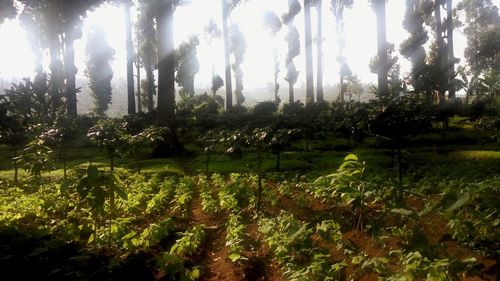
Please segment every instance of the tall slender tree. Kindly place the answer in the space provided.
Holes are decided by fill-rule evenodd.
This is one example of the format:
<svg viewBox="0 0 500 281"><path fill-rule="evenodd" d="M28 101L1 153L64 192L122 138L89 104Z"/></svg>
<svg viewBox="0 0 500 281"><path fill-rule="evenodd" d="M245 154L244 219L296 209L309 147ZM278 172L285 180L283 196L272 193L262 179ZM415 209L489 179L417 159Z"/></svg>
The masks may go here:
<svg viewBox="0 0 500 281"><path fill-rule="evenodd" d="M346 88L344 84L344 79L350 72L343 52L345 45L345 39L344 28L345 24L343 18L345 8L351 8L353 4L353 0L331 0L331 9L334 15L336 22L336 27L337 39L339 51L337 58L340 66L339 71L339 75L340 101L344 103L344 94Z"/></svg>
<svg viewBox="0 0 500 281"><path fill-rule="evenodd" d="M427 86L427 73L426 54L424 46L428 40L428 34L424 27L424 17L422 9L421 10L420 0L406 0L406 8L403 22L403 26L409 34L409 37L401 43L399 48L400 52L403 56L411 61L412 65L410 81L414 92L420 94L425 93L430 101L430 92Z"/></svg>
<svg viewBox="0 0 500 281"><path fill-rule="evenodd" d="M282 28L282 24L280 19L274 12L270 11L266 11L263 17L264 25L269 31L272 37L275 38L277 34ZM280 68L279 66L278 53L277 47L274 41L273 48L274 72L274 102L278 105L281 101L279 94L279 88L280 86L278 81Z"/></svg>
<svg viewBox="0 0 500 281"><path fill-rule="evenodd" d="M157 122L162 125L167 125L174 133L176 128L175 115L175 64L174 31L174 26L173 17L176 6L182 4L183 1L179 0L166 0L161 2L158 4L156 17L158 32L158 41L159 45L158 52L158 98L157 117Z"/></svg>
<svg viewBox="0 0 500 281"><path fill-rule="evenodd" d="M324 101L323 82L323 51L322 47L323 39L323 34L322 30L323 20L322 12L323 8L323 4L322 0L315 0L315 2L317 13L317 74L316 93L317 101L319 102Z"/></svg>
<svg viewBox="0 0 500 281"><path fill-rule="evenodd" d="M374 8L377 20L377 44L378 76L378 91L379 95L383 96L387 96L389 92L388 83L388 72L390 68L388 65L390 65L388 55L388 47L389 45L386 38L386 17L385 0L371 0Z"/></svg>
<svg viewBox="0 0 500 281"><path fill-rule="evenodd" d="M305 49L306 81L306 107L315 102L314 101L314 85L313 70L312 47L312 40L311 19L310 10L311 4L311 0L304 0L304 12L305 32L304 36L305 40Z"/></svg>
<svg viewBox="0 0 500 281"><path fill-rule="evenodd" d="M131 10L132 0L124 0L125 25L126 40L127 60L127 96L128 114L132 114L136 112L135 106L134 83L134 75L133 71L134 65L134 50L132 40L132 26L130 10Z"/></svg>
<svg viewBox="0 0 500 281"><path fill-rule="evenodd" d="M138 8L139 12L136 24L136 29L137 39L139 43L138 51L139 59L145 70L147 79L141 82L141 87L144 91L146 96L146 104L148 112L152 112L154 108L154 97L156 94L156 89L154 72L158 61L158 42L157 38L158 36L155 21L157 5L158 5L155 1L145 0L140 0Z"/></svg>
<svg viewBox="0 0 500 281"><path fill-rule="evenodd" d="M228 5L228 0L221 0L222 14L222 28L224 47L225 69L225 73L226 95L226 111L230 111L232 108L232 83L231 78L230 55L230 48L229 35L228 20L230 11Z"/></svg>
<svg viewBox="0 0 500 281"><path fill-rule="evenodd" d="M299 0L288 0L288 10L282 17L282 22L287 26L288 32L285 38L288 48L288 52L285 63L286 65L287 71L285 79L288 83L289 93L289 103L292 104L295 102L294 91L294 85L297 81L299 73L296 68L293 59L300 54L300 36L296 27L293 22L294 18L300 13L301 7Z"/></svg>
<svg viewBox="0 0 500 281"><path fill-rule="evenodd" d="M434 65L437 82L437 90L439 97L440 103L444 102L445 98L445 93L447 89L448 80L449 76L447 75L448 71L447 62L447 51L446 46L444 40L444 32L441 15L441 7L444 1L440 0L434 0L434 36L435 34Z"/></svg>
<svg viewBox="0 0 500 281"><path fill-rule="evenodd" d="M81 28L87 11L92 10L101 4L103 0L88 1L78 0L62 0L58 1L40 0L18 0L24 6L22 18L27 21L39 26L38 33L40 45L45 49L49 49L50 57L50 68L51 76L50 80L52 101L54 103L61 103L61 93L65 90L67 112L69 116L76 117L77 113L77 105L75 79L76 73L74 58L73 41L81 37Z"/></svg>
<svg viewBox="0 0 500 281"><path fill-rule="evenodd" d="M139 113L143 112L143 103L144 105L143 97L141 89L141 69L142 65L140 61L139 54L140 44L139 46L139 41L137 41L137 51L134 55L134 64L136 71L136 76L135 74L136 80L136 90L137 106L137 110Z"/></svg>
<svg viewBox="0 0 500 281"><path fill-rule="evenodd" d="M189 94L189 95L194 96L195 92L194 87L194 79L196 74L199 70L199 62L197 56L197 47L199 44L199 40L197 36L192 36L187 41L180 44L177 51L176 62L176 75L175 79L179 86L181 86L183 90Z"/></svg>
<svg viewBox="0 0 500 281"><path fill-rule="evenodd" d="M447 19L446 24L447 51L448 55L448 62L449 66L448 71L448 97L451 99L455 99L456 95L455 78L456 74L455 73L455 66L456 60L454 56L454 31L453 8L453 0L446 0Z"/></svg>
<svg viewBox="0 0 500 281"><path fill-rule="evenodd" d="M245 38L243 33L238 25L234 24L231 28L230 33L230 52L234 57L234 61L232 65L232 69L234 73L235 79L235 92L236 103L239 107L244 103L245 99L243 93L243 72L241 66L244 60L244 55L246 51L247 47Z"/></svg>
<svg viewBox="0 0 500 281"><path fill-rule="evenodd" d="M112 99L112 95L111 80L113 76L113 72L111 66L111 61L113 60L114 50L109 45L106 40L106 35L102 28L98 26L93 26L90 32L89 38L87 42L86 49L87 66L85 72L85 74L89 80L89 85L94 101L94 112L99 116L105 116L105 113Z"/></svg>

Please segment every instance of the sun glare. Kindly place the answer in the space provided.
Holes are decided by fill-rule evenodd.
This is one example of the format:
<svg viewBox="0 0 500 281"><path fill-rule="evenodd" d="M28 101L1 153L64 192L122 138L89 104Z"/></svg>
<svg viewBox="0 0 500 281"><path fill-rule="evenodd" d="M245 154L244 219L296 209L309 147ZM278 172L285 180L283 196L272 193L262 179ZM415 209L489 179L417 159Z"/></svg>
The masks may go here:
<svg viewBox="0 0 500 281"><path fill-rule="evenodd" d="M285 73L284 60L287 50L284 38L285 28L274 38L263 28L262 15L266 10L274 11L280 17L287 9L286 1L252 0L233 10L231 22L238 24L245 36L247 47L243 66L245 94L251 98L253 88L270 89L273 79L273 49L276 45L281 64L279 83L285 85L283 77ZM198 50L200 69L196 77L196 88L209 91L212 73L223 75L224 69L223 44L220 38L205 40L204 27L212 18L221 29L221 8L219 1L193 0L188 4L177 8L175 15L175 44L177 45L193 34L200 35L200 44ZM376 53L376 18L370 5L363 1L355 1L354 7L345 11L346 33L346 41L345 54L351 70L365 83L376 83L376 75L369 71L369 61ZM79 70L77 75L82 79L85 66L85 44L90 25L99 25L106 31L108 43L115 51L115 59L113 63L115 78L124 77L126 72L126 62L124 16L123 6L104 4L95 11L89 12L83 27L83 37L75 42L76 64ZM0 77L7 79L25 77L33 74L34 57L27 40L26 35L18 20L7 20L0 27L0 38L9 38L0 44ZM323 1L323 24L324 86L333 86L337 84L339 67L337 60L338 49L335 31L335 23L328 1ZM388 41L395 44L396 54L399 44L409 35L402 27L405 5L404 1L387 1L387 35ZM295 64L300 72L297 86L303 84L305 70L304 43L301 37L301 54L295 58ZM465 41L464 36L457 30L455 34L455 56L462 57ZM295 18L295 24L301 35L304 29L304 17L302 13ZM313 6L311 10L313 39L317 29L316 10ZM399 61L403 73L410 71L410 61L400 57ZM44 59L45 69L49 68L46 53ZM313 57L316 58L316 46L313 46ZM282 86L281 91L286 91L286 86ZM133 8L132 15L136 14ZM135 16L131 19L135 22Z"/></svg>
<svg viewBox="0 0 500 281"><path fill-rule="evenodd" d="M18 78L32 75L34 67L34 55L28 43L25 30L21 26L18 20L6 20L0 27L0 38L3 38L0 44L0 77L5 79L14 78Z"/></svg>

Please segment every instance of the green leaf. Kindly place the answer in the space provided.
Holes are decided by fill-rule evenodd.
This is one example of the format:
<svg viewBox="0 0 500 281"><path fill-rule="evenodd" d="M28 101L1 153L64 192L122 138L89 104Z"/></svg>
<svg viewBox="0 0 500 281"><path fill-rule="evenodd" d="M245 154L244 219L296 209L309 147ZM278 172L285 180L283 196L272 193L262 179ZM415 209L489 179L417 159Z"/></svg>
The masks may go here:
<svg viewBox="0 0 500 281"><path fill-rule="evenodd" d="M123 187L119 186L115 188L115 191L118 196L122 199L126 200L128 197L128 195L126 191Z"/></svg>
<svg viewBox="0 0 500 281"><path fill-rule="evenodd" d="M228 256L228 257L232 262L236 262L237 260L241 259L241 255L237 253L234 253Z"/></svg>
<svg viewBox="0 0 500 281"><path fill-rule="evenodd" d="M200 278L200 270L197 268L193 268L191 271L190 276L192 280L196 280Z"/></svg>
<svg viewBox="0 0 500 281"><path fill-rule="evenodd" d="M348 154L344 159L344 161L358 161L358 157L354 154Z"/></svg>
<svg viewBox="0 0 500 281"><path fill-rule="evenodd" d="M393 208L395 209L391 209L392 214L393 213L395 213L405 216L414 216L415 214L415 212L411 210L400 208Z"/></svg>
<svg viewBox="0 0 500 281"><path fill-rule="evenodd" d="M468 192L464 192L466 193L461 194L461 196L456 200L454 204L446 209L445 208L445 212L449 214L460 208L469 202L470 198L470 193Z"/></svg>
<svg viewBox="0 0 500 281"><path fill-rule="evenodd" d="M294 234L289 237L290 242L291 241L295 240L296 236L297 237L307 228L308 224L309 223L304 223L299 230L294 233Z"/></svg>
<svg viewBox="0 0 500 281"><path fill-rule="evenodd" d="M119 176L117 173L112 173L113 181L114 179L115 183L121 186L125 186L124 185Z"/></svg>

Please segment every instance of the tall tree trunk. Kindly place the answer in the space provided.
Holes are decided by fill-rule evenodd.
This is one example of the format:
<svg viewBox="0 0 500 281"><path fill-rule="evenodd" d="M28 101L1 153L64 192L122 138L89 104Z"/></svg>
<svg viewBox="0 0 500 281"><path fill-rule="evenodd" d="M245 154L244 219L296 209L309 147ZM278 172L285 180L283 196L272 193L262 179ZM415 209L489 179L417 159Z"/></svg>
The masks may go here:
<svg viewBox="0 0 500 281"><path fill-rule="evenodd" d="M311 0L304 0L304 6L305 28L305 47L306 69L306 107L315 102L314 101L314 90L313 71L312 48L312 40L311 21L310 8L311 4Z"/></svg>
<svg viewBox="0 0 500 281"><path fill-rule="evenodd" d="M173 4L169 1L163 1L158 19L158 39L159 44L158 73L158 97L157 120L160 125L167 125L174 133L175 131L175 63L173 25L173 15L174 9Z"/></svg>
<svg viewBox="0 0 500 281"><path fill-rule="evenodd" d="M51 105L54 111L50 113L54 115L59 103L61 102L59 92L60 94L60 89L61 71L59 67L60 65L60 57L61 45L59 40L59 36L54 36L51 41L49 46L50 60L50 91L50 99Z"/></svg>
<svg viewBox="0 0 500 281"><path fill-rule="evenodd" d="M141 73L140 69L141 69L139 61L137 59L136 66L136 70L137 74L136 75L137 93L137 108L138 112L143 112L142 104L141 87Z"/></svg>
<svg viewBox="0 0 500 281"><path fill-rule="evenodd" d="M342 8L341 6L334 10L334 12L336 23L336 29L339 51L338 58L340 70L339 71L339 94L340 102L344 104L344 77L343 68L345 61L343 54L344 44L344 38L343 15L343 6Z"/></svg>
<svg viewBox="0 0 500 281"><path fill-rule="evenodd" d="M76 85L76 81L75 77L77 71L75 66L74 47L74 40L73 29L65 33L65 44L66 48L65 61L66 91L67 113L69 117L73 118L77 118L77 108Z"/></svg>
<svg viewBox="0 0 500 281"><path fill-rule="evenodd" d="M340 101L342 103L344 103L345 99L345 92L344 81L344 77L342 71L340 71Z"/></svg>
<svg viewBox="0 0 500 281"><path fill-rule="evenodd" d="M125 14L126 41L127 57L127 86L128 108L128 114L132 114L135 113L135 103L134 88L133 65L133 56L132 33L132 28L130 11L131 5L131 0L126 0L124 4Z"/></svg>
<svg viewBox="0 0 500 281"><path fill-rule="evenodd" d="M316 84L317 92L317 101L319 102L324 101L323 84L323 64L322 41L322 0L316 0L317 10L317 25L318 23L317 40L317 86Z"/></svg>
<svg viewBox="0 0 500 281"><path fill-rule="evenodd" d="M274 102L279 105L279 104L281 101L281 99L279 97L279 88L280 86L278 81L279 75L279 62L277 50L276 43L274 43L273 51L274 69Z"/></svg>
<svg viewBox="0 0 500 281"><path fill-rule="evenodd" d="M225 73L226 95L226 111L230 111L232 108L232 89L231 76L230 57L230 53L228 25L229 10L228 7L227 0L221 0L222 6L223 28L224 53L225 63Z"/></svg>
<svg viewBox="0 0 500 281"><path fill-rule="evenodd" d="M294 88L293 83L289 82L288 85L289 83L289 104L293 104L295 102L294 99Z"/></svg>
<svg viewBox="0 0 500 281"><path fill-rule="evenodd" d="M388 62L387 51L386 28L386 19L385 4L385 0L375 0L374 2L377 21L377 53L379 61L378 72L378 91L380 96L388 96L389 89L388 86Z"/></svg>
<svg viewBox="0 0 500 281"><path fill-rule="evenodd" d="M455 99L456 94L455 83L454 84L455 76L455 70L454 65L455 61L454 54L454 47L453 24L453 12L452 14L453 9L452 0L447 0L446 5L447 3L447 40L448 62L449 66L448 73L448 95L449 99Z"/></svg>
<svg viewBox="0 0 500 281"><path fill-rule="evenodd" d="M147 103L148 112L152 112L154 108L154 93L155 91L153 66L149 65L147 66L146 67L146 78L148 82L148 90L147 97L148 105Z"/></svg>
<svg viewBox="0 0 500 281"><path fill-rule="evenodd" d="M438 79L438 91L440 103L444 103L445 97L446 86L448 79L448 70L446 64L447 51L444 44L443 31L442 23L441 18L441 4L442 0L435 0L435 8L434 12L435 20L435 37L437 48L437 66L439 71L437 79Z"/></svg>

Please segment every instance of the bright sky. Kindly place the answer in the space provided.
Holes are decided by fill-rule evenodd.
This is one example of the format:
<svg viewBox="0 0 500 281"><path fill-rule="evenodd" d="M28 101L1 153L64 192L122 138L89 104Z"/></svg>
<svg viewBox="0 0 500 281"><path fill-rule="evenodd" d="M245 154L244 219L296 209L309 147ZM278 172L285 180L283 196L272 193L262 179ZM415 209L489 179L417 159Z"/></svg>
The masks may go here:
<svg viewBox="0 0 500 281"><path fill-rule="evenodd" d="M267 87L273 80L273 44L277 44L282 65L287 49L284 40L285 28L273 39L264 28L261 21L263 12L267 10L273 11L280 16L287 10L287 0L252 0L236 9L232 15L232 21L238 23L246 37L248 47L242 67L244 72L244 85L246 89L257 87ZM212 17L221 28L221 14L220 1L192 0L190 4L177 9L175 15L175 40L177 45L192 34L200 34L202 39L198 51L200 63L200 71L195 79L197 88L210 89L212 66L217 74L223 75L223 47L220 39L212 40L210 45L203 35L203 28ZM368 1L357 0L352 9L345 10L346 36L345 55L353 73L358 75L363 82L376 82L376 75L369 72L369 61L376 53L376 18ZM116 51L113 67L116 76L124 76L126 59L123 8L110 5L104 5L95 11L89 14L85 22L83 39L75 41L76 63L79 70L78 75L83 76L86 37L88 28L95 23L101 25L107 33L108 42ZM7 80L12 77L32 75L34 57L26 40L25 32L17 20L7 20L0 28L0 38L5 38L0 45L0 76ZM338 65L336 61L337 51L334 19L329 7L329 0L323 2L324 64L324 82L327 86L336 84L338 79ZM387 37L389 42L394 43L397 49L401 41L408 37L408 33L402 28L405 0L389 0L386 7L387 21ZM303 12L295 18L295 23L301 35L301 55L294 60L300 72L298 86L304 83L305 64L303 34ZM461 58L466 44L463 34L459 31L455 31L455 56ZM316 34L316 8L311 9L313 33ZM409 70L410 64L406 59L400 58L403 73ZM285 71L283 65L279 76L283 77ZM316 58L316 49L313 45L313 58ZM284 80L280 77L280 84L285 85ZM500 0L493 0L498 7Z"/></svg>

